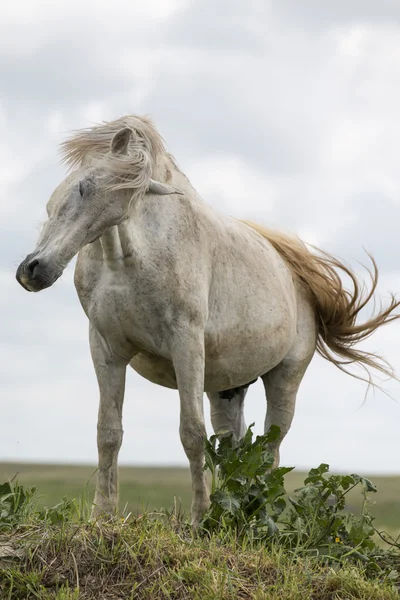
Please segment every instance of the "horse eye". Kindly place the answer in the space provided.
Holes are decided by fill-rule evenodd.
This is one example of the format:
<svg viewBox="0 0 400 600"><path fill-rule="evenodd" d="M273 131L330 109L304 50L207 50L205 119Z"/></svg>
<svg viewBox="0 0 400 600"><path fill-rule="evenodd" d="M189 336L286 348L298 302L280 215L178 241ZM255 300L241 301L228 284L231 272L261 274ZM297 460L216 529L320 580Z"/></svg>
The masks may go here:
<svg viewBox="0 0 400 600"><path fill-rule="evenodd" d="M79 185L79 191L82 198L84 194L83 184L82 186L82 180Z"/></svg>

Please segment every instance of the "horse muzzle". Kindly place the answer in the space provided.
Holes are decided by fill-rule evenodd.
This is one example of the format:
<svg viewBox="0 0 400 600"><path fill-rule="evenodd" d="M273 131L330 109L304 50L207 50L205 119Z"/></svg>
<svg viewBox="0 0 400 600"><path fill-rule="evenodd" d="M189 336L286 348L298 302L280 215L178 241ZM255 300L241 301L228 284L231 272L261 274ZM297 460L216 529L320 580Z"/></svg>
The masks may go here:
<svg viewBox="0 0 400 600"><path fill-rule="evenodd" d="M44 259L39 258L32 254L26 257L26 258L19 266L16 273L16 279L25 290L32 292L38 292L53 285L56 280L61 276L63 270L58 267L52 266L49 262Z"/></svg>

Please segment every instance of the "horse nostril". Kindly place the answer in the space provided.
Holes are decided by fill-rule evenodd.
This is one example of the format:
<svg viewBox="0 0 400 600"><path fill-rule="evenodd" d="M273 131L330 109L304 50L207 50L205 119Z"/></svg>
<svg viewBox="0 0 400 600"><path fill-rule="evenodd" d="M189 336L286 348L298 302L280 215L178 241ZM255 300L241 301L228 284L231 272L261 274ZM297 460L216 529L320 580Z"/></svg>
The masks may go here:
<svg viewBox="0 0 400 600"><path fill-rule="evenodd" d="M34 277L35 272L36 268L39 264L39 260L38 259L34 259L27 265L26 270L27 272L30 277Z"/></svg>

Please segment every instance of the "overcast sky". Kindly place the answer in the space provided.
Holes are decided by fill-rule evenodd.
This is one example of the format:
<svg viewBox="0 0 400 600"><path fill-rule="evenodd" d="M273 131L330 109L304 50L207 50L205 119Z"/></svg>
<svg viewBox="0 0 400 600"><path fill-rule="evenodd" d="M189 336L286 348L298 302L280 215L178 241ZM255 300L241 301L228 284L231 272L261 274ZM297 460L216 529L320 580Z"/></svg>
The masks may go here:
<svg viewBox="0 0 400 600"><path fill-rule="evenodd" d="M96 462L96 428L98 393L87 341L88 324L73 287L73 264L55 286L38 294L28 294L15 281L15 270L21 260L34 248L48 197L65 174L59 163L58 146L69 130L130 113L149 114L194 186L211 205L231 215L258 220L269 226L297 231L304 239L340 256L358 270L358 261L365 261L363 246L374 255L381 269L381 295L384 302L390 291L400 292L399 238L400 216L399 144L400 136L400 3L396 0L301 0L194 0L102 1L94 4L85 0L15 0L2 13L0 25L0 390L1 394L0 459ZM378 392L370 394L364 404L365 386L316 356L299 390L296 417L281 451L282 464L310 467L327 461L333 469L368 472L400 472L400 383L384 383L394 400ZM128 375L124 415L125 438L120 455L121 463L187 464L178 436L179 410L178 393L154 386L130 371ZM375 334L364 347L385 355L400 372L400 324L394 323ZM257 382L247 395L246 422L256 421L256 432L262 431L265 408L262 384Z"/></svg>

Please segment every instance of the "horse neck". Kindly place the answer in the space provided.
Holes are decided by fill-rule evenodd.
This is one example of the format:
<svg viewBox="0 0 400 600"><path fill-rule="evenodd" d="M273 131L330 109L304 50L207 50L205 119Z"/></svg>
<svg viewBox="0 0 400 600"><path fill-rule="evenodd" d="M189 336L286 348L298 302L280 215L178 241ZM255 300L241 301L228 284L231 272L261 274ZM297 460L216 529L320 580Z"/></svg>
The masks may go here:
<svg viewBox="0 0 400 600"><path fill-rule="evenodd" d="M99 242L101 246L103 256L103 260L111 266L117 263L118 260L122 258L122 249L118 230L118 226L114 226L108 228L103 234L100 239Z"/></svg>
<svg viewBox="0 0 400 600"><path fill-rule="evenodd" d="M112 269L119 268L124 265L133 263L135 251L134 234L134 228L131 221L135 221L131 215L128 219L119 225L108 228L101 237L99 241L102 251L103 259ZM159 181L176 187L192 197L197 196L196 192L185 175L178 168L172 158L168 155L164 155L155 162L152 174L153 178ZM140 206L146 202L146 198L139 200L135 209L140 211Z"/></svg>
<svg viewBox="0 0 400 600"><path fill-rule="evenodd" d="M177 188L192 198L198 197L197 193L186 176L177 166L172 156L165 153L157 162L152 174L152 178Z"/></svg>

